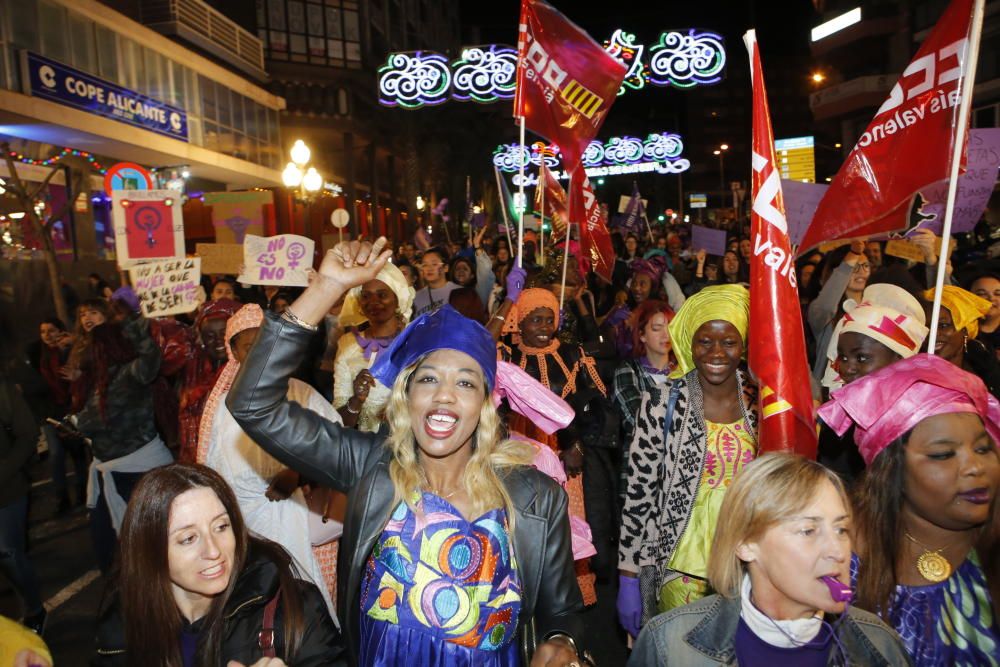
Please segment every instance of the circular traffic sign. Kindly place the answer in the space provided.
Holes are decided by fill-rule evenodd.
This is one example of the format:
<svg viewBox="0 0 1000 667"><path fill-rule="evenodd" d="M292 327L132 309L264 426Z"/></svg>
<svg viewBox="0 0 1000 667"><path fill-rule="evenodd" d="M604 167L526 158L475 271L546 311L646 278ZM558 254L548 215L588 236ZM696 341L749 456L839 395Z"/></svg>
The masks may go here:
<svg viewBox="0 0 1000 667"><path fill-rule="evenodd" d="M109 168L105 175L104 182L105 191L110 198L113 190L149 190L154 188L154 181L150 172L138 164L127 162L120 162Z"/></svg>

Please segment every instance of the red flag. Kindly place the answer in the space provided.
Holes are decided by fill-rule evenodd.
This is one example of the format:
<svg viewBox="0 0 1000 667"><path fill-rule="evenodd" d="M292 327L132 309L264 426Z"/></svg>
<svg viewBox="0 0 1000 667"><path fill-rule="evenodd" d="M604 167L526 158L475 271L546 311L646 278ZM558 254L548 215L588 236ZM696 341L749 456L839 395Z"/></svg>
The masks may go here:
<svg viewBox="0 0 1000 667"><path fill-rule="evenodd" d="M554 241L565 235L568 210L566 192L549 170L543 161L539 170L538 183L536 187L534 205L543 217L548 217L552 222L552 240ZM544 211L541 210L542 204L542 194L544 190Z"/></svg>
<svg viewBox="0 0 1000 667"><path fill-rule="evenodd" d="M760 452L792 450L809 458L816 457L817 438L804 333L792 253L781 188L779 170L776 165L772 130L760 58L754 29L743 36L750 53L753 95L752 144L752 187L751 234L753 246L750 262L750 312L749 329L752 333L748 357L750 370L759 380L762 417L759 428Z"/></svg>
<svg viewBox="0 0 1000 667"><path fill-rule="evenodd" d="M965 73L973 0L953 0L948 8L906 69L842 166L821 201L799 248L804 251L827 241L899 231L907 227L909 205L920 188L948 177L961 94L960 85Z"/></svg>
<svg viewBox="0 0 1000 667"><path fill-rule="evenodd" d="M571 174L569 220L580 225L580 240L583 253L590 263L592 270L610 283L614 264L615 256L610 236L599 204L584 170L580 168Z"/></svg>
<svg viewBox="0 0 1000 667"><path fill-rule="evenodd" d="M514 103L514 117L525 117L526 127L558 145L563 155L565 168L572 173L580 164L582 155L598 131L616 97L628 68L606 52L602 46L551 6L541 0L522 0L519 30L517 79Z"/></svg>

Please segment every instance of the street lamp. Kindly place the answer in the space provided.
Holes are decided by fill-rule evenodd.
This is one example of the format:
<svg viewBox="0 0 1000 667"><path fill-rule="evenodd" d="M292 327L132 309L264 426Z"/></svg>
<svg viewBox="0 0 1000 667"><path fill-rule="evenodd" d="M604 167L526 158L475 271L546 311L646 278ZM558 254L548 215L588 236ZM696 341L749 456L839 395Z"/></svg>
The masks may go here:
<svg viewBox="0 0 1000 667"><path fill-rule="evenodd" d="M290 189L298 189L297 198L305 202L322 189L324 181L323 177L314 166L307 166L311 156L311 149L300 139L295 141L290 151L291 161L287 164L282 173L282 180L285 186Z"/></svg>
<svg viewBox="0 0 1000 667"><path fill-rule="evenodd" d="M422 211L425 209L426 203L422 196L418 195L416 199L416 207L418 211Z"/></svg>
<svg viewBox="0 0 1000 667"><path fill-rule="evenodd" d="M724 143L719 146L719 149L713 151L713 155L719 156L720 172L720 189L725 192L724 160L725 153L729 148L729 144Z"/></svg>

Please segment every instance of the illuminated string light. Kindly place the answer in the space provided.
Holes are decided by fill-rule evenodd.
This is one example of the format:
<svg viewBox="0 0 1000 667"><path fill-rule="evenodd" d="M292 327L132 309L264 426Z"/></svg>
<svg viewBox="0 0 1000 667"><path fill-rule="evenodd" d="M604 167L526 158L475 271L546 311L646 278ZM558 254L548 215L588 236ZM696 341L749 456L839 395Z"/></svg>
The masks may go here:
<svg viewBox="0 0 1000 667"><path fill-rule="evenodd" d="M497 45L489 45L464 49L461 58L451 63L453 91L451 97L459 101L473 101L481 103L489 103L514 97L516 84L517 51L513 48Z"/></svg>
<svg viewBox="0 0 1000 667"><path fill-rule="evenodd" d="M683 150L683 139L677 134L665 132L656 134L649 134L645 140L628 136L610 138L607 142L592 141L584 152L582 160L586 173L590 178L645 172L668 174L682 173L690 168L690 160L680 157ZM516 143L499 145L493 152L493 163L500 171L518 174L514 176L514 185L520 185L520 164L539 166L544 160L557 179L569 179L568 172L560 171L561 164L559 147L555 145L537 142L523 149ZM537 183L537 176L526 173L524 185L533 185Z"/></svg>
<svg viewBox="0 0 1000 667"><path fill-rule="evenodd" d="M415 109L427 105L436 105L447 101L448 93L452 80L448 62L445 56L438 53L417 51L412 53L393 53L388 56L387 63L378 70L379 80L380 104L387 106L399 106L409 109Z"/></svg>
<svg viewBox="0 0 1000 667"><path fill-rule="evenodd" d="M441 104L449 100L491 103L512 98L515 94L517 50L505 45L489 44L464 48L460 57L449 61L444 54L428 51L390 53L385 64L378 71L379 103L385 106L415 109L425 106ZM636 42L634 34L617 29L605 44L605 50L629 68L618 95L630 90L643 90L647 84L688 88L699 85L710 85L721 81L726 59L723 39L719 34L691 29L686 32L672 31L662 33L656 45L650 48Z"/></svg>
<svg viewBox="0 0 1000 667"><path fill-rule="evenodd" d="M37 166L52 166L67 157L83 157L97 171L102 174L107 173L107 168L103 167L89 152L79 150L66 147L56 154L44 159L34 159L16 151L9 151L9 156L20 162Z"/></svg>
<svg viewBox="0 0 1000 667"><path fill-rule="evenodd" d="M720 82L726 61L725 49L722 37L718 34L706 32L697 32L692 28L687 34L674 31L662 33L658 43L651 48L649 81L656 85L689 88L699 85L708 85Z"/></svg>
<svg viewBox="0 0 1000 667"><path fill-rule="evenodd" d="M635 43L635 35L617 28L605 45L605 51L629 68L618 93L619 97L628 90L641 90L645 85L648 75L648 71L642 60L643 53L645 49L643 45Z"/></svg>

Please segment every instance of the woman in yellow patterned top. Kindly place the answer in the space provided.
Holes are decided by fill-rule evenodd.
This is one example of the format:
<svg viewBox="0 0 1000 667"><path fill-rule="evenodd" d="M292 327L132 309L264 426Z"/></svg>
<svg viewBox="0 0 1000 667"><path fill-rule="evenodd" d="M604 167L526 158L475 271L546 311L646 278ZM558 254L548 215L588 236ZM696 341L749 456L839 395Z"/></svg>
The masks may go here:
<svg viewBox="0 0 1000 667"><path fill-rule="evenodd" d="M620 587L617 607L622 625L635 637L643 622L660 612L695 601L709 594L706 568L720 506L733 476L756 456L757 392L742 364L749 314L749 292L739 284L707 287L686 301L668 327L679 364L669 388L657 388L643 397L627 464L627 480L619 546Z"/></svg>

